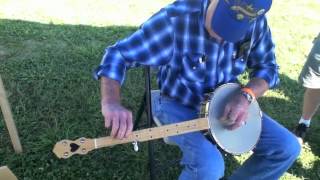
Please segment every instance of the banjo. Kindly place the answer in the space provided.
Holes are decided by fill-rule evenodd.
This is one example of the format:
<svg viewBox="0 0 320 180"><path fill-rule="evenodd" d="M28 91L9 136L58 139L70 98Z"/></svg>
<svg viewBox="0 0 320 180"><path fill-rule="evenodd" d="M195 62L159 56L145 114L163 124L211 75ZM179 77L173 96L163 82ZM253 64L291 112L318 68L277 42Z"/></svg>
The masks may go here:
<svg viewBox="0 0 320 180"><path fill-rule="evenodd" d="M182 122L134 131L126 138L122 139L117 139L110 136L91 139L83 137L73 141L69 140L62 140L56 143L53 149L54 154L59 158L65 159L70 157L75 154L83 155L93 150L105 147L128 143L134 143L134 148L137 152L137 143L172 136L198 131L207 130L219 147L228 153L235 155L237 155L251 151L257 143L260 137L262 126L262 113L258 104L257 101L253 101L249 106L247 119L245 121L246 123L240 127L234 130L229 130L221 123L219 119L222 115L226 104L231 97L240 90L240 85L235 83L228 83L217 88L214 92L209 95L209 99L201 105L201 116L200 118Z"/></svg>

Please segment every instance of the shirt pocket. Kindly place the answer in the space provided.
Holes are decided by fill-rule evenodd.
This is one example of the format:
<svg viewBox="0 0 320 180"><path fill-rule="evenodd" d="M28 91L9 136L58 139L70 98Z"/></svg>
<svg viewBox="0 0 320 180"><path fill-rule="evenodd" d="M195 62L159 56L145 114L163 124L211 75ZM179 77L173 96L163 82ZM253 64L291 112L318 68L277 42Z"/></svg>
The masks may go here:
<svg viewBox="0 0 320 180"><path fill-rule="evenodd" d="M205 81L206 67L206 61L207 59L205 55L204 54L192 53L185 53L187 54L183 54L182 60L182 64L181 73L183 78L189 81L196 82L203 82Z"/></svg>
<svg viewBox="0 0 320 180"><path fill-rule="evenodd" d="M246 69L247 64L246 59L242 56L240 57L239 57L233 60L232 69L232 74L235 76L237 76L243 73Z"/></svg>

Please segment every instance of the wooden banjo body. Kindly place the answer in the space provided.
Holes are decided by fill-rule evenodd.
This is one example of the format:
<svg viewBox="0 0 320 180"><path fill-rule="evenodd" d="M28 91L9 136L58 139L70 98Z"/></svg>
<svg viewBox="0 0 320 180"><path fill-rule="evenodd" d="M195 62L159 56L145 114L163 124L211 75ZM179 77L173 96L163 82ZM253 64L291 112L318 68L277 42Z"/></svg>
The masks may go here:
<svg viewBox="0 0 320 180"><path fill-rule="evenodd" d="M220 123L219 119L222 115L226 103L233 94L240 90L240 86L235 83L229 83L219 87L211 94L208 102L204 103L205 116L197 119L151 128L135 131L127 138L121 139L116 139L110 136L92 139L84 138L80 138L74 141L68 140L61 140L55 144L53 151L58 158L68 158L75 154L86 154L92 150L104 147L113 146L119 144L142 142L186 133L205 130L209 131L212 137L223 150L229 153L237 155L250 151L254 148L259 139L262 127L261 126L262 123L261 118L262 115L258 104L255 100L250 104L249 109L248 117L245 124L235 130L228 130Z"/></svg>

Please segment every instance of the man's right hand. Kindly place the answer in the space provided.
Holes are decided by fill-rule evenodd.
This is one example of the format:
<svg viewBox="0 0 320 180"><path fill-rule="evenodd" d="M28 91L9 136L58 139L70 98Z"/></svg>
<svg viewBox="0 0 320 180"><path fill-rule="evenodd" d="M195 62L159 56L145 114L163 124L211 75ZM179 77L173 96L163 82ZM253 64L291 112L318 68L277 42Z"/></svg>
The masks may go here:
<svg viewBox="0 0 320 180"><path fill-rule="evenodd" d="M111 132L111 136L120 139L127 137L131 134L133 127L132 112L123 107L121 104L117 103L102 103L102 113L104 117L105 121L105 127L108 128L111 126L112 128Z"/></svg>

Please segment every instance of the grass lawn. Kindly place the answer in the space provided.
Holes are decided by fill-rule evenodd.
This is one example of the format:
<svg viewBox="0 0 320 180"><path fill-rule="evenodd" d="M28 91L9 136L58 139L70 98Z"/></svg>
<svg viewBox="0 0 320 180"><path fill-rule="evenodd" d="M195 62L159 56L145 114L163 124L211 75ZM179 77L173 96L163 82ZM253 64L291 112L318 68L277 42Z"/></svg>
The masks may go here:
<svg viewBox="0 0 320 180"><path fill-rule="evenodd" d="M0 0L0 74L3 79L24 150L23 154L15 154L12 147L2 116L0 114L0 166L7 165L21 179L28 180L59 179L148 179L149 175L147 162L148 158L146 143L140 144L140 150L137 154L129 144L96 150L84 156L75 156L66 160L57 159L52 152L53 145L62 139L76 139L80 137L96 138L106 135L99 104L99 83L91 78L92 71L99 63L105 47L134 32L141 23L160 8L173 0L128 0L124 1L98 0L87 1L65 0L46 1L28 0ZM276 119L286 127L291 130L300 117L303 89L298 85L297 78L312 45L312 41L320 29L320 0L288 0L286 1L274 1L272 9L268 16L276 45L276 53L280 67L281 85L259 100L262 108L265 112ZM298 160L281 179L320 179L320 116L319 110L314 119L308 139ZM142 69L135 69L128 72L127 79L122 91L124 105L132 110L136 115L143 93L144 85ZM155 141L156 149L157 165L165 164L169 160L182 156L176 147L163 144L161 140ZM238 157L226 156L226 174L228 175L246 159L248 155L236 156ZM176 164L168 168L162 169L157 176L160 179L177 179L181 168Z"/></svg>

